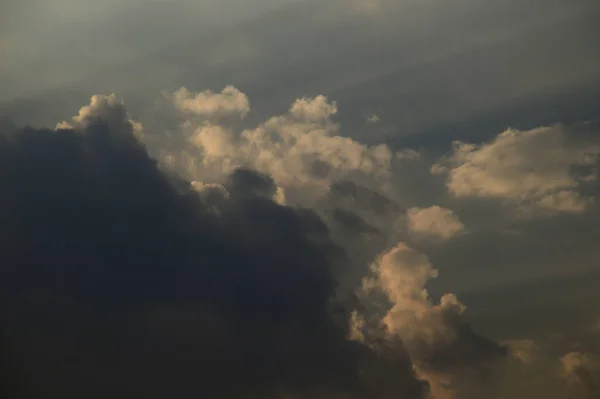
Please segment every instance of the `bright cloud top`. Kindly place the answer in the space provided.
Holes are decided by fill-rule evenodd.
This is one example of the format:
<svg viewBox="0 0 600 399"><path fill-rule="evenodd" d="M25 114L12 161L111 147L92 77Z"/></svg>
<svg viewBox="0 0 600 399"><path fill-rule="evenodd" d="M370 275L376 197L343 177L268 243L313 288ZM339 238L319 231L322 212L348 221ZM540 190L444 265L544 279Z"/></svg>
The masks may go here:
<svg viewBox="0 0 600 399"><path fill-rule="evenodd" d="M412 249L404 243L400 243L382 256L373 266L377 278L375 282L388 297L392 306L383 319L384 323L390 333L399 335L406 344L413 344L419 340L423 340L431 344L443 337L453 334L445 324L443 314L448 311L458 314L462 313L464 306L458 302L454 295L449 294L442 297L439 305L434 304L431 300L425 286L430 279L437 277L438 271L434 269L426 256Z"/></svg>
<svg viewBox="0 0 600 399"><path fill-rule="evenodd" d="M70 121L64 121L57 124L56 128L61 129L77 129L82 130L98 122L104 123L108 123L111 131L117 132L128 131L131 127L135 136L139 139L143 139L143 126L138 122L133 120L127 112L123 102L114 93L109 95L94 95L91 97L90 104L82 107L79 111L77 115L72 117Z"/></svg>
<svg viewBox="0 0 600 399"><path fill-rule="evenodd" d="M596 178L593 170L578 178L571 172L574 166L591 168L594 164L595 158L600 152L600 147L586 141L578 142L567 139L563 126L558 125L523 131L510 129L500 134L491 142L479 145L455 141L452 154L432 167L432 173L447 173L447 188L455 197L470 197L495 198L525 206L547 211L576 213L583 212L589 205L592 200L581 195L579 189L586 182Z"/></svg>
<svg viewBox="0 0 600 399"><path fill-rule="evenodd" d="M329 119L338 111L335 102L328 102L327 97L302 98L295 101L286 114L270 118L256 127L238 131L226 121L216 119L224 114L224 110L231 111L230 115L245 115L249 108L245 95L239 94L234 98L245 100L232 102L226 101L224 96L203 92L195 95L182 88L172 96L175 108L192 110L206 118L195 123L188 120L183 125L188 131L190 145L185 150L186 165L183 169L194 179L202 181L207 173L213 174L209 178L217 178L240 166L249 167L270 175L278 185L286 187L319 187L326 189L334 181L353 175L368 176L369 180L386 180L390 173L390 168L393 157L391 150L385 145L370 147L339 135L338 126ZM240 93L234 87L224 89L229 93Z"/></svg>
<svg viewBox="0 0 600 399"><path fill-rule="evenodd" d="M314 122L323 121L337 113L338 110L335 102L329 103L326 97L322 95L320 95L314 98L306 98L306 97L296 100L289 110L290 114L299 119L309 121L316 121Z"/></svg>
<svg viewBox="0 0 600 399"><path fill-rule="evenodd" d="M448 239L463 231L465 227L458 217L454 214L452 210L442 208L438 206L434 206L427 208L412 208L408 210L408 224L410 231L418 235L437 237L444 239Z"/></svg>
<svg viewBox="0 0 600 399"><path fill-rule="evenodd" d="M189 92L184 86L172 94L172 98L173 104L181 111L188 113L196 114L203 117L228 117L235 116L243 118L250 112L250 107L248 97L233 86L227 86L219 93L215 93L209 90L196 93Z"/></svg>

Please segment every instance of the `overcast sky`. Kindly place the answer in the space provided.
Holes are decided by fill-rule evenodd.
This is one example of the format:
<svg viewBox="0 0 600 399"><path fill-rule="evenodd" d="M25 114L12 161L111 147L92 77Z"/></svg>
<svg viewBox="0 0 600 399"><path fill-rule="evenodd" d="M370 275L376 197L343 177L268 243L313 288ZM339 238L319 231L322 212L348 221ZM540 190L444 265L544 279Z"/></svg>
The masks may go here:
<svg viewBox="0 0 600 399"><path fill-rule="evenodd" d="M344 106L341 112L353 134L367 134L355 126L373 112L382 118L382 126L371 130L369 139L377 141L420 133L443 133L448 128L489 133L509 125L517 127L592 118L597 111L599 79L598 74L600 37L596 23L600 10L595 0L555 1L536 0L480 1L468 0L446 1L331 0L189 1L179 0L127 1L29 1L4 3L3 54L0 70L0 102L12 112L17 114L33 100L54 103L44 112L67 116L67 108L46 99L59 92L65 102L88 97L88 92L117 92L126 97L187 86L190 90L217 89L231 83L252 97L256 120L285 109L286 104L303 95L326 94Z"/></svg>
<svg viewBox="0 0 600 399"><path fill-rule="evenodd" d="M201 325L221 316L224 331L247 322L243 315L300 311L295 327L307 329L332 296L348 311L348 331L364 348L347 347L321 318L310 340L285 335L278 319L251 329L252 338L232 337L235 348L256 347L295 365L285 377L257 360L273 380L235 370L257 383L248 397L317 399L334 391L338 398L387 398L389 388L413 398L451 399L492 398L588 399L600 393L600 345L600 205L600 2L593 0L108 0L4 0L0 5L0 156L0 197L6 223L1 228L8 286L37 286L13 270L30 265L34 272L73 279L74 293L59 298L55 316L79 317L87 308L66 311L60 307L95 299L103 310L112 297L106 292L81 295L97 277L121 294L128 312L149 312L176 330L186 328L189 311ZM382 335L399 342L413 374L394 362L405 378L395 386L382 376L381 388L345 386L346 373L296 375L304 366L318 364L320 357L302 358L287 352L287 344L319 349L335 347L357 363L382 361L376 349ZM135 253L158 245L156 260L136 259L158 267L141 283L120 283L118 266L137 276L135 265L118 257L111 264L110 245L127 247ZM48 365L23 369L24 376L45 389L81 395L90 385L84 379L71 391L50 384L52 363L82 349L77 346L56 352ZM150 280L169 277L178 266L209 294L191 293L183 309L169 302L179 295ZM151 390L140 381L161 368L127 374L144 362L145 348L136 348L122 374L106 376ZM56 264L70 263L69 244L85 265L112 264L107 272L60 271ZM53 215L75 207L83 222L58 228ZM270 308L258 299L244 308L242 295L261 296L264 284L268 300L283 300L282 308ZM78 332L56 329L54 338L34 337L43 348ZM16 363L37 362L35 355L21 353L28 339L17 339ZM33 291L15 295L22 300L30 294L32 310L45 301ZM144 211L170 214L174 221L144 219ZM472 373L483 364L490 365L490 381ZM18 251L39 247L50 254L37 258ZM41 320L18 321L14 331L24 331ZM187 268L208 258L201 277ZM243 271L239 297L234 288L239 264ZM226 397L233 392L210 385L215 397ZM142 303L148 289L167 292ZM270 268L289 260L293 273ZM322 262L333 270L328 274L308 266ZM202 346L223 331L215 327L202 341ZM70 229L90 229L88 242ZM94 213L103 214L116 227L104 226ZM50 295L58 295L60 285L43 285ZM203 307L210 301L220 304L214 315ZM218 266L232 263L236 271L222 273ZM233 284L213 293L208 284ZM328 353L333 368L346 362ZM56 229L56 243L40 245ZM182 188L166 188L175 175ZM64 370L57 380L67 382L72 371ZM211 236L217 249L199 243ZM238 359L239 352L232 350L226 359ZM139 192L128 187L141 180ZM258 364L244 357L244 367ZM177 253L191 250L188 260ZM94 222L105 227L94 233Z"/></svg>

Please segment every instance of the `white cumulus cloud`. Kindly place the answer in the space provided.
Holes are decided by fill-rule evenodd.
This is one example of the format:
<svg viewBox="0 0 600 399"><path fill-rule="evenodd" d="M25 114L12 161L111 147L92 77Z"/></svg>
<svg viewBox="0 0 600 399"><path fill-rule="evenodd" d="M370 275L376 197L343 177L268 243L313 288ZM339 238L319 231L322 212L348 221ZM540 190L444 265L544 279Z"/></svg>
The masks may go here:
<svg viewBox="0 0 600 399"><path fill-rule="evenodd" d="M190 92L184 86L172 94L172 100L174 105L181 111L198 115L204 117L228 117L235 116L243 118L250 112L250 104L247 96L236 88L232 86L227 86L219 93L215 93L209 90L196 93Z"/></svg>
<svg viewBox="0 0 600 399"><path fill-rule="evenodd" d="M238 167L248 167L271 176L278 186L286 188L315 188L325 193L332 182L351 176L362 176L370 181L384 181L389 177L393 154L386 145L368 146L339 135L339 127L329 119L338 111L335 102L329 102L325 96L297 99L286 114L270 118L253 128L235 130L227 120L212 118L216 115L222 116L226 110L233 116L245 115L249 110L246 106L247 98L242 94L237 94L234 98L245 100L229 102L224 99L230 97L203 91L193 97L186 89L181 89L171 97L176 108L191 110L207 117L200 121L186 120L182 129L188 131L190 147L183 149L184 154L166 154L171 164L178 158L182 168L195 180L218 179ZM224 93L239 93L234 87L225 88Z"/></svg>
<svg viewBox="0 0 600 399"><path fill-rule="evenodd" d="M444 239L449 239L465 229L464 225L454 213L452 210L443 208L439 206L434 206L427 208L412 208L407 211L408 221L408 226L410 231L418 235L436 237Z"/></svg>

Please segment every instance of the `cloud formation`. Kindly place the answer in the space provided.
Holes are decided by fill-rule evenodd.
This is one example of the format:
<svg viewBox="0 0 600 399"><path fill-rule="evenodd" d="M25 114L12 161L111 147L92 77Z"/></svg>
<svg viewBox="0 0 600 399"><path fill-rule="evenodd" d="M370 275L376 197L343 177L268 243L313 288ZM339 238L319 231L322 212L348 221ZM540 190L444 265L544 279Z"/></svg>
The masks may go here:
<svg viewBox="0 0 600 399"><path fill-rule="evenodd" d="M338 106L323 96L297 99L286 113L251 128L238 125L250 108L246 96L231 86L221 93L184 91L170 97L183 119L179 129L183 148L163 152L159 162L147 153L142 126L132 118L116 95L97 95L72 118L53 129L18 128L5 119L0 124L0 239L2 340L1 388L18 392L11 397L157 398L196 395L218 398L460 399L506 398L585 399L597 396L597 360L588 352L553 354L534 341L499 343L476 332L469 323L466 307L455 294L434 295L428 286L439 274L425 250L446 245L467 228L453 211L438 205L413 204L403 196L398 175L427 161L412 149L393 153L387 145L368 146L342 136L333 120ZM447 172L449 188L455 173L466 182L473 182L454 170L463 168L481 178L487 191L490 179L509 180L520 171L540 139L535 134L505 138L503 133L492 143L469 146L462 144L435 166ZM531 158L532 184L488 192L503 198L519 190L538 201L561 190L575 190L587 182L594 163L580 160L586 141L553 141L544 136L554 156ZM576 186L554 185L537 181L569 175ZM582 173L572 175L566 165L579 164ZM504 171L506 156L517 159ZM467 193L480 193L467 184Z"/></svg>
<svg viewBox="0 0 600 399"><path fill-rule="evenodd" d="M498 343L475 332L464 317L465 307L454 294L443 294L437 302L431 298L426 286L428 282L438 276L438 270L434 268L426 256L410 247L405 242L401 242L383 254L371 265L372 275L364 280L362 289L359 294L362 305L361 310L351 314L351 339L377 346L383 339L391 348L400 343L408 353L418 377L427 382L429 387L426 397L433 399L475 399L484 397L495 399L517 398L521 399L534 398L555 399L578 398L593 398L598 395L599 361L589 353L571 352L559 358L542 344L526 340Z"/></svg>
<svg viewBox="0 0 600 399"><path fill-rule="evenodd" d="M270 118L256 127L239 130L225 119L214 123L214 119L222 114L218 107L204 107L203 120L194 122L186 119L181 134L187 135L192 146L187 146L183 157L179 154L168 154L174 159L179 161L179 168L186 171L192 179L218 179L240 166L252 168L271 176L277 184L285 188L313 190L324 193L333 182L351 176L366 179L383 181L389 174L393 156L389 148L384 145L370 147L339 135L339 127L329 119L337 112L337 105L323 96L312 98L300 98L293 103L286 114ZM179 94L173 95L175 107L180 107Z"/></svg>
<svg viewBox="0 0 600 399"><path fill-rule="evenodd" d="M462 231L466 228L460 221L458 217L449 209L442 208L438 206L434 206L427 208L412 208L408 210L408 225L410 231L418 235L436 237L444 239L449 239Z"/></svg>
<svg viewBox="0 0 600 399"><path fill-rule="evenodd" d="M465 307L451 292L433 300L426 287L438 273L427 256L411 244L442 245L467 229L456 213L439 205L415 204L407 208L406 183L401 179L412 170L423 167L429 160L420 152L409 149L392 150L386 145L368 146L342 136L340 128L334 121L338 106L323 96L296 99L286 114L273 117L253 128L241 128L230 120L215 121L210 115L197 122L183 121L182 133L191 139L179 159L185 166L179 169L190 175L217 181L240 166L258 170L272 178L273 186L285 193L290 203L313 207L328 226L334 242L342 247L347 256L346 267L338 279L342 289L352 289L363 284L358 293L360 306L349 312L349 336L378 352L399 351L409 358L418 379L427 382L428 391L425 395L434 399L460 399L536 397L560 398L571 395L586 396L589 388L574 394L566 379L560 379L559 358L550 354L531 355L533 363L527 363L513 353L513 348L477 334L469 325L464 315ZM587 210L585 206L575 209L547 198L559 199L569 194L576 203L592 202L582 190L593 180L596 152L589 135L578 137L564 127L555 126L522 132L508 130L489 143L475 144L456 143L451 154L434 163L430 170L447 175L446 187L453 195L451 205L470 198L497 199L506 205L517 205L520 209L549 216L556 213L579 214ZM532 372L541 379L558 379L552 388L527 379ZM346 295L338 290L337 297L355 303ZM547 150L543 155L536 152L541 146ZM272 189L264 197L274 198ZM525 175L526 183L519 181ZM364 267L371 264L370 272Z"/></svg>
<svg viewBox="0 0 600 399"><path fill-rule="evenodd" d="M250 108L249 101L246 95L233 86L227 86L219 94L208 90L197 93L189 92L184 86L173 93L172 98L173 104L180 110L187 113L194 114L204 117L226 117L235 116L243 118L250 112Z"/></svg>
<svg viewBox="0 0 600 399"><path fill-rule="evenodd" d="M214 196L198 195L188 183L162 173L133 133L136 127L114 96L94 96L69 125L63 123L56 129L6 129L0 137L1 241L3 362L13 365L24 383L21 387L7 373L2 375L3 390L16 389L20 399L54 396L66 398L208 396L215 398L330 398L382 398L397 394L409 398L421 398L426 386L413 375L408 357L399 349L390 361L368 346L349 341L344 310L334 299L336 283L333 271L345 258L329 238L327 226L311 210L281 206L270 199L278 190L271 178L250 170L234 170L222 187L194 184L203 194L212 189Z"/></svg>
<svg viewBox="0 0 600 399"><path fill-rule="evenodd" d="M593 199L583 196L580 192L581 186L597 178L594 166L600 153L600 144L594 140L574 140L567 136L564 126L556 125L523 131L511 129L507 130L488 143L478 144L455 142L451 154L432 166L432 173L447 175L447 189L456 197L496 198L509 203L513 203L527 209L551 212L582 213L590 204ZM573 167L588 168L582 175L576 176L573 172Z"/></svg>
<svg viewBox="0 0 600 399"><path fill-rule="evenodd" d="M382 308L380 325L375 318L375 324L361 326L377 329L381 326L389 340L399 339L410 355L418 375L429 383L432 398L461 398L463 394L461 390L462 379L468 378L473 385L478 378L477 373L484 372L487 365L505 357L507 352L504 347L474 333L462 317L465 307L453 294L444 294L436 304L431 298L425 287L430 279L437 277L439 271L434 269L426 256L411 248L405 243L401 242L382 255L372 266L373 276L364 280L363 299L367 304L377 298L377 292L383 293L388 305ZM365 330L360 332L362 337L373 336L373 331Z"/></svg>

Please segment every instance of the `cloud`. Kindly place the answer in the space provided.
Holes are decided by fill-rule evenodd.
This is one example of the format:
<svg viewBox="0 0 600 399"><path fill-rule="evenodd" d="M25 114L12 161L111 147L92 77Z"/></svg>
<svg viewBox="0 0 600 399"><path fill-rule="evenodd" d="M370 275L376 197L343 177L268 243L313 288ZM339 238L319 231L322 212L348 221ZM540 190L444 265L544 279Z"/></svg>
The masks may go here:
<svg viewBox="0 0 600 399"><path fill-rule="evenodd" d="M324 95L320 95L314 98L306 98L297 99L292 105L290 109L290 114L299 119L307 121L316 122L327 120L332 115L337 114L337 106L335 102L329 103Z"/></svg>
<svg viewBox="0 0 600 399"><path fill-rule="evenodd" d="M465 227L460 221L458 217L449 209L442 208L438 206L434 206L427 208L412 208L408 210L408 227L411 232L417 235L436 237L447 239L451 238L465 229Z"/></svg>
<svg viewBox="0 0 600 399"><path fill-rule="evenodd" d="M203 149L205 154L210 157L221 158L226 157L234 151L234 147L232 143L232 133L225 128L215 125L208 125L198 128L192 140L193 144Z"/></svg>
<svg viewBox="0 0 600 399"><path fill-rule="evenodd" d="M84 130L95 124L101 123L105 123L109 124L110 133L114 132L115 137L123 138L128 137L127 133L130 129L136 138L143 139L143 129L142 125L131 118L124 107L122 101L117 98L116 94L108 95L95 95L91 97L90 104L85 106L80 109L78 115L74 116L71 121L64 121L57 124L56 129L74 129L80 131Z"/></svg>
<svg viewBox="0 0 600 399"><path fill-rule="evenodd" d="M432 166L432 173L447 175L446 185L451 194L459 198L466 197L495 198L518 205L525 209L550 212L581 213L589 207L592 199L582 195L580 191L586 180L595 179L593 167L600 152L600 145L594 140L578 140L570 138L564 126L555 125L523 131L510 129L498 135L494 140L480 145L461 142L455 142L451 154ZM588 168L587 172L578 178L573 172L573 167Z"/></svg>
<svg viewBox="0 0 600 399"><path fill-rule="evenodd" d="M195 394L219 398L310 398L371 399L397 397L420 399L594 398L596 362L591 354L559 356L536 341L497 342L478 333L469 322L468 308L452 292L440 296L434 282L439 273L463 279L466 275L453 272L435 250L461 244L460 253L473 257L471 234L449 241L467 228L449 207L461 203L463 196L432 206L407 201L402 176L421 166L427 173L414 186L432 184L420 152L365 145L342 136L332 119L338 107L323 96L299 99L282 115L270 118L251 129L238 123L243 113L238 106L203 106L196 112L176 107L182 120L173 146L164 148L159 161L151 157L142 142L154 146L115 95L96 96L74 117L52 129L19 128L7 119L0 122L0 239L2 340L0 378L26 398L52 394L63 397L165 397ZM536 176L546 177L545 167L563 171L560 154L581 150L588 138L552 145L555 160L534 161ZM585 160L571 176L581 188L595 165ZM195 103L229 101L210 91L184 97ZM436 163L451 179L456 153ZM465 160L486 149L498 140L466 150ZM525 146L517 138L508 154ZM423 237L442 238L431 246Z"/></svg>
<svg viewBox="0 0 600 399"><path fill-rule="evenodd" d="M427 387L413 375L409 358L401 348L386 354L366 345L348 340L347 313L336 299L336 271L345 264L343 252L331 241L327 227L312 210L281 206L271 199L279 189L272 178L248 169L234 169L221 186L189 182L162 172L135 136L136 126L115 96L96 96L71 122L54 129L9 129L0 133L0 236L2 336L2 361L12 366L25 382L22 386L11 375L2 374L2 389L18 391L13 397L157 398L196 395L218 398L349 398L422 397Z"/></svg>
<svg viewBox="0 0 600 399"><path fill-rule="evenodd" d="M434 269L426 256L411 248L405 243L401 242L383 254L372 266L373 276L364 280L363 302L377 301L377 293L382 293L386 299L387 306L382 307L380 323L389 340L399 339L410 355L418 375L429 383L432 397L437 399L462 397L460 391L462 382L466 377L472 385L478 380L477 373L484 372L490 363L505 357L507 352L504 347L473 332L462 316L465 306L452 294L443 295L438 304L433 301L425 287L427 283L438 275L438 270ZM366 337L372 336L373 333L367 328L359 332ZM377 329L378 323L364 326ZM362 336L355 332L353 336Z"/></svg>
<svg viewBox="0 0 600 399"><path fill-rule="evenodd" d="M225 120L217 122L184 120L181 134L188 135L190 145L184 149L184 154L167 154L173 159L181 161L179 167L187 172L192 180L218 179L240 166L254 169L271 176L278 185L286 189L305 190L304 193L318 192L322 196L332 182L349 177L373 181L373 177L382 181L388 178L393 157L389 148L384 145L370 147L339 135L339 127L329 119L338 111L335 102L328 102L326 97L319 96L312 98L302 98L295 101L284 115L269 118L254 128L236 129ZM173 98L179 98L176 93Z"/></svg>
<svg viewBox="0 0 600 399"><path fill-rule="evenodd" d="M586 231L593 229L591 221L582 228L581 214L550 210L508 198L448 195L446 175L431 175L430 168L433 163L453 170L447 157L442 160L427 147L417 149L393 149L386 144L370 145L345 137L344 125L336 124L334 115L316 122L299 119L290 113L291 105L288 111L252 126L248 123L243 127L234 123L234 118L209 122L180 115L180 128L164 140L163 146L152 145L162 153L161 160L168 160L172 168L190 180L222 184L233 170L242 167L253 169L271 177L284 193L286 204L299 205L315 209L328 224L337 243L343 246L357 264L349 269L364 271L364 265L399 241L404 241L428 254L439 268L453 270L433 285L444 284L455 290L479 290L481 285L495 285L546 275L549 271L571 273L572 267L567 268L573 253L579 254L590 249ZM411 232L407 209L422 210L434 206L451 211L470 233L448 240L423 240L427 235ZM585 182L577 176L589 176L593 165L583 165L577 170L572 170L581 198L594 197L594 182ZM566 140L556 151L568 151L585 147L592 135L572 135L573 127L565 127ZM449 237L459 226L440 214L429 221L438 231L429 237ZM592 264L591 258L575 264L580 270ZM498 230L518 232L519 236L507 237ZM368 239L362 235L366 230L379 231L380 235L367 233ZM217 132L209 141L207 131ZM588 218L594 214L594 207L589 207ZM359 280L360 274L356 272L351 281ZM565 237L566 230L578 232L574 234ZM203 141L198 145L197 137L201 132ZM353 230L343 226L363 226ZM489 143L473 144L483 148ZM548 217L531 219L531 215ZM550 159L547 167L554 168ZM541 174L550 173L541 168Z"/></svg>
<svg viewBox="0 0 600 399"><path fill-rule="evenodd" d="M219 94L208 90L197 93L190 92L184 86L172 94L172 100L177 109L190 114L195 114L199 116L207 118L216 117L229 117L233 116L243 118L250 112L250 105L247 96L236 88L232 86L227 86Z"/></svg>
<svg viewBox="0 0 600 399"><path fill-rule="evenodd" d="M542 398L555 399L596 397L598 393L598 362L592 354L569 353L561 357L556 356L555 351L541 343L525 340L498 343L479 334L472 329L464 315L466 308L453 294L444 294L437 302L431 298L426 286L430 280L438 277L438 270L433 267L425 255L401 242L382 254L372 266L372 276L365 279L360 294L362 309L351 314L350 323L350 337L361 342L376 344L382 340L393 345L397 341L409 354L417 375L429 384L429 399L477 399L483 397L494 399L519 398Z"/></svg>

